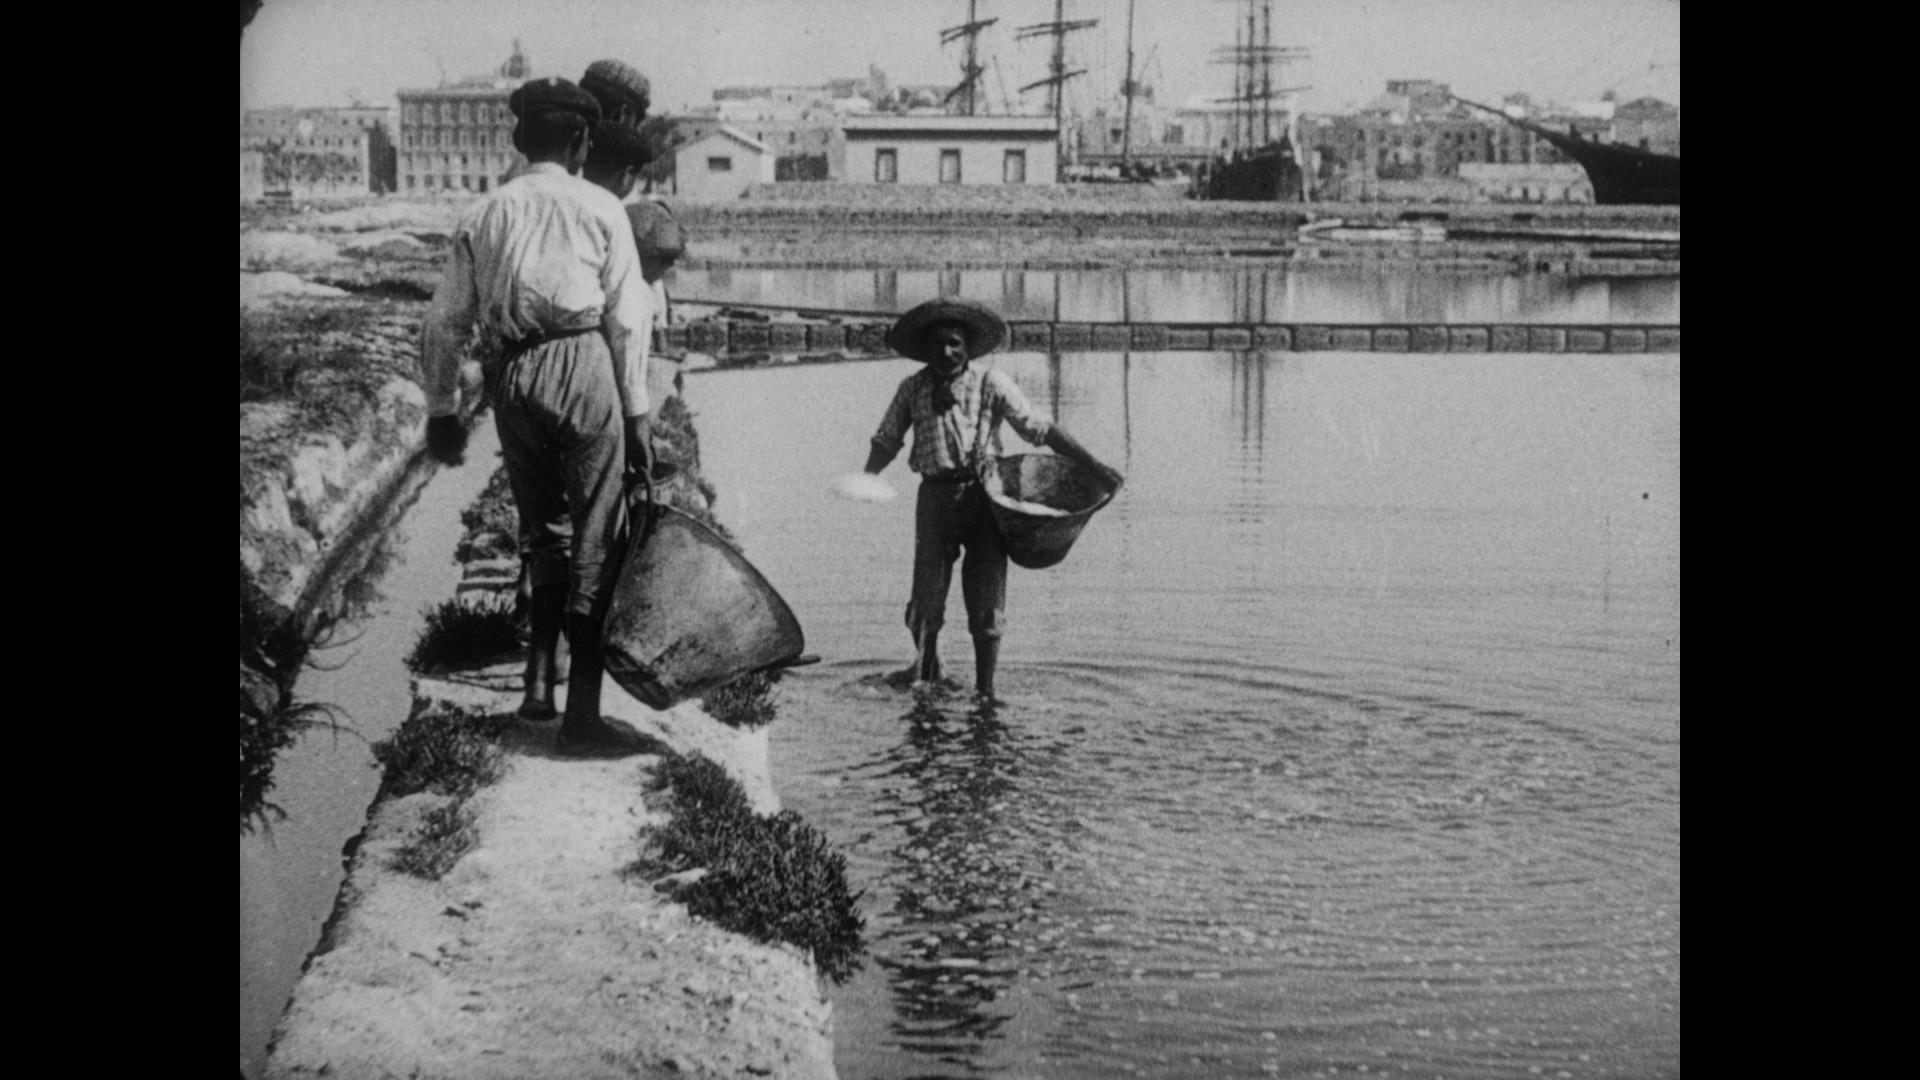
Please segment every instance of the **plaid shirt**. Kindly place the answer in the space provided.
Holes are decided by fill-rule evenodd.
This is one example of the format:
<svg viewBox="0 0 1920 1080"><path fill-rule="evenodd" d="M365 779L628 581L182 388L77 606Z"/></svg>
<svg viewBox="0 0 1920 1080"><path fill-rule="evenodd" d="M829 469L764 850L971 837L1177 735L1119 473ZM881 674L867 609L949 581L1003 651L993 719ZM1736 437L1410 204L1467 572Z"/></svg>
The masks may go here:
<svg viewBox="0 0 1920 1080"><path fill-rule="evenodd" d="M930 366L902 380L871 442L891 455L899 453L909 429L914 433L909 468L922 475L946 473L972 468L975 443L984 428L989 454L998 456L1001 452L998 424L1005 419L1027 442L1041 446L1052 429L1052 419L1031 405L1010 375L972 361L949 384L954 401L950 409L936 410L934 397L941 381Z"/></svg>

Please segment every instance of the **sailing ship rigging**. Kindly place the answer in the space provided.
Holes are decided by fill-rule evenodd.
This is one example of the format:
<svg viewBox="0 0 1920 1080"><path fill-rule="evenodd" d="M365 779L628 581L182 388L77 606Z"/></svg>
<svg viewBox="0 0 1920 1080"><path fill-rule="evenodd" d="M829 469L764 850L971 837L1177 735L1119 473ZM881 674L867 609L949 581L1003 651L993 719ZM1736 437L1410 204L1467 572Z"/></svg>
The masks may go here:
<svg viewBox="0 0 1920 1080"><path fill-rule="evenodd" d="M1273 44L1272 0L1247 0L1244 25L1236 21L1236 44L1216 50L1216 62L1234 65L1235 81L1233 95L1212 100L1234 105L1231 132L1220 155L1205 165L1196 183L1195 194L1201 199L1276 201L1308 198L1308 177L1297 159L1297 108L1285 108L1285 124L1279 124L1274 103L1310 86L1278 86L1286 64L1311 58L1305 47Z"/></svg>

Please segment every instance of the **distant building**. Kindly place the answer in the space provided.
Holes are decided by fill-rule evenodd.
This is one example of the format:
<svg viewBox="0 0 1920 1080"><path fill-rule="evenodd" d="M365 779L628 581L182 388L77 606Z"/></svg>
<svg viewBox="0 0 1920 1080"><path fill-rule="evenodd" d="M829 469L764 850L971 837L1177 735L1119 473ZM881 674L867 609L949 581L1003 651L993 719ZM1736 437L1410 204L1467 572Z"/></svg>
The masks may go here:
<svg viewBox="0 0 1920 1080"><path fill-rule="evenodd" d="M1678 156L1680 152L1680 107L1652 97L1644 97L1618 106L1613 113L1612 132L1613 142Z"/></svg>
<svg viewBox="0 0 1920 1080"><path fill-rule="evenodd" d="M531 67L518 41L511 56L494 74L466 79L454 84L428 89L399 90L400 130L398 153L399 190L403 193L450 192L488 192L526 166L525 158L513 147L514 118L507 104L512 92L531 75Z"/></svg>
<svg viewBox="0 0 1920 1080"><path fill-rule="evenodd" d="M250 150L242 148L239 153L240 159L240 202L259 202L264 196L265 191L264 172L264 152L257 150Z"/></svg>
<svg viewBox="0 0 1920 1080"><path fill-rule="evenodd" d="M694 137L675 150L675 192L682 197L699 200L726 200L738 198L754 183L771 183L775 178L775 153L766 144L729 125L722 125Z"/></svg>
<svg viewBox="0 0 1920 1080"><path fill-rule="evenodd" d="M829 152L829 173L834 180L890 184L1053 185L1058 177L1058 129L1052 117L910 115L880 114L846 117Z"/></svg>
<svg viewBox="0 0 1920 1080"><path fill-rule="evenodd" d="M1592 188L1583 168L1576 164L1523 164L1471 163L1460 166L1460 178L1472 184L1475 199L1496 202L1559 202L1592 203Z"/></svg>
<svg viewBox="0 0 1920 1080"><path fill-rule="evenodd" d="M395 156L389 111L362 107L340 108L280 108L249 110L241 116L240 149L260 153L260 179L264 190L283 191L301 197L374 193L393 190Z"/></svg>

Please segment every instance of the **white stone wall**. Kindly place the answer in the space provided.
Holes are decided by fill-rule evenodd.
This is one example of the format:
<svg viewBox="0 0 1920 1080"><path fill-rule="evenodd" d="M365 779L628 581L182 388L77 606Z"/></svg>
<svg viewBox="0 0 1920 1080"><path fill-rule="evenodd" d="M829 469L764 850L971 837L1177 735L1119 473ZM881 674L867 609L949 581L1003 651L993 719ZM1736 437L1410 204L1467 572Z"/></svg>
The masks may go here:
<svg viewBox="0 0 1920 1080"><path fill-rule="evenodd" d="M1057 149L1051 136L1042 139L984 138L968 136L889 138L881 134L846 140L843 171L833 178L855 183L876 183L876 160L881 150L893 149L897 165L896 184L942 184L940 168L942 150L959 150L961 186L1002 185L1006 153L1010 150L1025 151L1025 185L1053 185L1057 178Z"/></svg>

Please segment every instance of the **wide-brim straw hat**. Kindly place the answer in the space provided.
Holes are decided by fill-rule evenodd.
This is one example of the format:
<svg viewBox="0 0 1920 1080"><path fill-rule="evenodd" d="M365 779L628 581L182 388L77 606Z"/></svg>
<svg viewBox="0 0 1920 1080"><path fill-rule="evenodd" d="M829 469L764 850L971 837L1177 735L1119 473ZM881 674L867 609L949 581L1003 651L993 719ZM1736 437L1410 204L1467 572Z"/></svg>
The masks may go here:
<svg viewBox="0 0 1920 1080"><path fill-rule="evenodd" d="M924 302L901 315L887 332L886 341L889 347L901 355L927 363L937 358L927 346L927 330L935 324L950 322L965 327L970 360L990 353L1007 339L1010 330L1000 315L983 304L963 299L943 298Z"/></svg>

